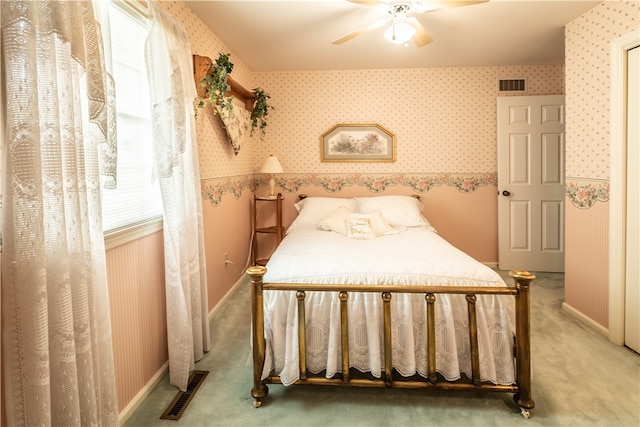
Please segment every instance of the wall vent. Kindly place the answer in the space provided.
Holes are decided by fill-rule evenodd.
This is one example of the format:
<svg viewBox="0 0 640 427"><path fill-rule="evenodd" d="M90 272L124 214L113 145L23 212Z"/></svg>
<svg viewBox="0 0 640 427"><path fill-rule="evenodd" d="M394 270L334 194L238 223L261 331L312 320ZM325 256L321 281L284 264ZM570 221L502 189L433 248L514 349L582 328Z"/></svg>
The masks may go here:
<svg viewBox="0 0 640 427"><path fill-rule="evenodd" d="M500 79L498 82L498 92L526 92L526 79L522 78L517 79Z"/></svg>

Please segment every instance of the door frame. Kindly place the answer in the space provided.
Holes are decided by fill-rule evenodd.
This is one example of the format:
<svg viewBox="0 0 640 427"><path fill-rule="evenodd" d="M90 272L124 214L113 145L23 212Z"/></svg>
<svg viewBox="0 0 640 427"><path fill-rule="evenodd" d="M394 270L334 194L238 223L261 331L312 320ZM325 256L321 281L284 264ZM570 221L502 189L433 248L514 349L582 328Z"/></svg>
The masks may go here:
<svg viewBox="0 0 640 427"><path fill-rule="evenodd" d="M610 160L609 239L609 340L618 345L624 345L625 283L626 266L625 262L626 246L626 166L627 162L626 153L626 81L627 51L640 45L640 28L624 35L612 41L610 50L611 68L610 143ZM616 221L617 218L625 218L625 221Z"/></svg>

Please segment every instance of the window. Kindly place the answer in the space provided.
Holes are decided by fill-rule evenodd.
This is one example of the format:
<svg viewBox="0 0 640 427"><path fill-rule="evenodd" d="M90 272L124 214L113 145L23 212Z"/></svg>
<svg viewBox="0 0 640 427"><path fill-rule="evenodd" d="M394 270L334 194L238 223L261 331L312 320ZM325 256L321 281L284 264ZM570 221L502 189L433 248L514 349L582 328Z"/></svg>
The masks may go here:
<svg viewBox="0 0 640 427"><path fill-rule="evenodd" d="M162 216L162 205L158 182L151 179L152 161L152 130L144 47L147 36L147 30L145 20L140 14L121 2L109 2L109 11L111 46L111 55L116 91L118 154L117 189L103 189L103 228L106 234L141 224Z"/></svg>

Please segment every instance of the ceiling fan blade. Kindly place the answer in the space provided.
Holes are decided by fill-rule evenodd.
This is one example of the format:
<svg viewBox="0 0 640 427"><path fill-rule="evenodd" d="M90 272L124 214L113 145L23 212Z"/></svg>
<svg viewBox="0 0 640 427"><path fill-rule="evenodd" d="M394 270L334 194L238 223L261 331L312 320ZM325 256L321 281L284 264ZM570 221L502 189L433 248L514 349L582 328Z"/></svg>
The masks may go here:
<svg viewBox="0 0 640 427"><path fill-rule="evenodd" d="M381 27L385 25L390 19L381 19L367 26L353 31L337 39L332 42L334 44L342 44L364 33Z"/></svg>
<svg viewBox="0 0 640 427"><path fill-rule="evenodd" d="M406 22L414 28L416 29L416 33L413 37L413 40L418 47L424 46L432 42L434 40L431 36L415 17L406 18Z"/></svg>
<svg viewBox="0 0 640 427"><path fill-rule="evenodd" d="M455 0L451 1L443 0L425 0L420 3L421 8L414 8L416 12L422 13L423 12L429 12L441 9L460 7L483 3L488 2L488 0Z"/></svg>

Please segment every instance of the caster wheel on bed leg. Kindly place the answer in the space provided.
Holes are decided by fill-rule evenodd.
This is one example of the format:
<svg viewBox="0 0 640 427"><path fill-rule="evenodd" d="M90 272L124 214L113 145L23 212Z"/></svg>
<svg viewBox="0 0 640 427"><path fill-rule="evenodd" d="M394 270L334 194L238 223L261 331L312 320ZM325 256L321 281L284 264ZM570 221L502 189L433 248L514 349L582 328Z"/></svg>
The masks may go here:
<svg viewBox="0 0 640 427"><path fill-rule="evenodd" d="M260 386L255 387L251 390L251 394L254 400L253 403L254 408L258 408L261 407L263 398L265 398L268 394L268 388L263 384L258 385Z"/></svg>
<svg viewBox="0 0 640 427"><path fill-rule="evenodd" d="M514 401L519 407L521 411L521 415L526 419L529 419L531 416L530 410L535 407L535 402L530 399L521 399L521 395L517 392L513 397Z"/></svg>

